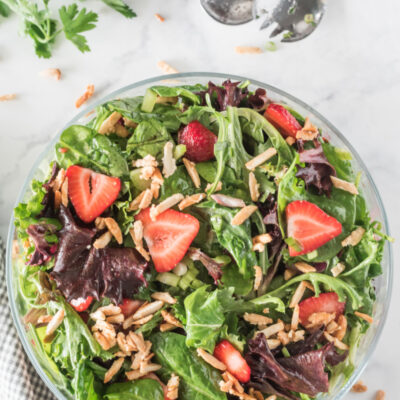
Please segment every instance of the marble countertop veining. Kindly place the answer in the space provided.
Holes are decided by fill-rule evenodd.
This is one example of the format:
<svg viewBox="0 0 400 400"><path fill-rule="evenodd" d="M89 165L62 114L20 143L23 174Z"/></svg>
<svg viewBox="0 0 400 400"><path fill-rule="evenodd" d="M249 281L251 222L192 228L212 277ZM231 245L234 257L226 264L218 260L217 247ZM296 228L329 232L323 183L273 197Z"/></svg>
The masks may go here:
<svg viewBox="0 0 400 400"><path fill-rule="evenodd" d="M336 126L356 148L367 164L385 204L393 236L400 240L400 155L399 111L400 107L400 25L398 21L400 13L400 3L395 0L380 2L372 0L337 0L328 2L328 10L319 28L306 40L292 44L278 46L278 50L257 55L240 55L233 52L236 45L264 46L268 39L258 30L259 22L236 27L220 25L209 17L201 8L198 0L140 1L132 2L139 17L128 21L98 2L89 0L91 7L101 12L98 28L86 34L92 51L86 54L79 53L69 42L62 40L56 46L53 59L48 60L38 59L29 40L18 36L16 18L0 21L0 94L17 93L18 99L0 104L0 235L5 238L14 202L27 173L52 136L77 113L73 103L91 82L96 86L95 99L129 83L161 74L156 65L159 60L164 60L180 71L206 71L223 72L246 76L269 83L290 93L314 107ZM372 400L377 389L384 389L389 400L398 399L397 381L400 377L400 347L397 343L400 321L396 306L400 303L400 283L395 282L391 309L382 337L362 378L369 388L365 394L349 394L346 399ZM50 67L61 68L63 78L58 82L40 77L38 72ZM157 12L165 17L165 23L158 22L153 15ZM394 248L395 261L400 255L396 242Z"/></svg>

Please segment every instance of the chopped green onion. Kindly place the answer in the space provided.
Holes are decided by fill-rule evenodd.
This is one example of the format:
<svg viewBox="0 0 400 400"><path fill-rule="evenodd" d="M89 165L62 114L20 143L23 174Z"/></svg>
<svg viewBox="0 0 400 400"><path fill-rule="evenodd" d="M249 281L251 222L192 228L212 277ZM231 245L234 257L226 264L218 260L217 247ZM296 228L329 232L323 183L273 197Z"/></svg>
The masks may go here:
<svg viewBox="0 0 400 400"><path fill-rule="evenodd" d="M359 171L356 176L355 182L354 183L356 187L359 187L360 182L362 175L361 171Z"/></svg>
<svg viewBox="0 0 400 400"><path fill-rule="evenodd" d="M143 99L142 108L141 106L142 111L147 112L152 112L154 108L155 102L156 104L157 94L150 89L147 89L145 95Z"/></svg>
<svg viewBox="0 0 400 400"><path fill-rule="evenodd" d="M180 144L178 144L174 149L174 154L173 154L175 159L177 160L179 159L185 154L186 150L186 145Z"/></svg>
<svg viewBox="0 0 400 400"><path fill-rule="evenodd" d="M268 51L273 52L277 50L277 46L275 42L271 41L268 41L265 46L265 49Z"/></svg>
<svg viewBox="0 0 400 400"><path fill-rule="evenodd" d="M292 37L293 36L293 32L289 31L288 31L283 34L283 38L287 39Z"/></svg>
<svg viewBox="0 0 400 400"><path fill-rule="evenodd" d="M194 289L198 289L200 287L204 285L204 281L203 283L202 281L198 279L194 279L191 284L191 287Z"/></svg>
<svg viewBox="0 0 400 400"><path fill-rule="evenodd" d="M180 277L172 273L168 272L163 272L165 273L161 273L156 276L156 280L169 286L171 286L176 287L178 284L180 280Z"/></svg>
<svg viewBox="0 0 400 400"><path fill-rule="evenodd" d="M241 82L237 87L242 89L247 87L249 86L251 82L248 80Z"/></svg>
<svg viewBox="0 0 400 400"><path fill-rule="evenodd" d="M307 14L304 16L304 20L307 24L311 24L314 23L314 15L310 13L311 14Z"/></svg>
<svg viewBox="0 0 400 400"><path fill-rule="evenodd" d="M290 354L287 348L286 347L285 345L282 349L282 353L286 359L287 358L290 357Z"/></svg>

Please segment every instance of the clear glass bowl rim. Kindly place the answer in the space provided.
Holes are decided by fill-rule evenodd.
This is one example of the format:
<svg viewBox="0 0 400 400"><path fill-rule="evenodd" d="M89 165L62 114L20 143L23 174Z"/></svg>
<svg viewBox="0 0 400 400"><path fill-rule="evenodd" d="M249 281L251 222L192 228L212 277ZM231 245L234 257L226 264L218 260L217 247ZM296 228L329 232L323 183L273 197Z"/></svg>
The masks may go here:
<svg viewBox="0 0 400 400"><path fill-rule="evenodd" d="M59 131L47 145L35 162L19 193L15 205L21 202L40 163L44 157L55 144L62 131L69 126L75 124L89 112L105 102L118 97L128 91L140 87L146 87L158 82L182 78L193 78L194 84L196 77L200 78L219 79L224 80L229 79L241 81L249 80L251 84L274 92L303 107L318 118L347 146L362 169L376 197L381 212L383 216L383 229L390 236L389 224L384 206L378 190L365 164L351 144L341 132L318 112L306 103L278 88L250 78L231 74L208 72L189 72L167 75L161 75L139 81L114 91L88 106L80 112ZM24 333L24 328L19 316L14 299L12 280L12 244L15 232L14 223L14 215L12 215L9 225L6 254L6 274L7 292L13 320L24 349L36 371L54 395L60 400L65 400L64 396L49 379L38 362ZM380 324L363 358L349 379L332 400L341 400L345 396L364 370L376 347L383 330L387 317L391 298L393 282L393 262L392 245L388 241L388 283L386 299Z"/></svg>

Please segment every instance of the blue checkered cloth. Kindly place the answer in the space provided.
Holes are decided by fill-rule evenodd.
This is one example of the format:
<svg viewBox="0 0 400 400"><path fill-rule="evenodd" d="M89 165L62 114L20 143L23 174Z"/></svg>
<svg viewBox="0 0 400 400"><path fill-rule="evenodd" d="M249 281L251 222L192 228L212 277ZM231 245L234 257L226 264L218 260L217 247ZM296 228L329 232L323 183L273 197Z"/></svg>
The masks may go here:
<svg viewBox="0 0 400 400"><path fill-rule="evenodd" d="M5 254L3 242L0 237L0 394L0 398L10 400L57 400L46 386L34 369L24 351L13 323L7 297L5 273Z"/></svg>

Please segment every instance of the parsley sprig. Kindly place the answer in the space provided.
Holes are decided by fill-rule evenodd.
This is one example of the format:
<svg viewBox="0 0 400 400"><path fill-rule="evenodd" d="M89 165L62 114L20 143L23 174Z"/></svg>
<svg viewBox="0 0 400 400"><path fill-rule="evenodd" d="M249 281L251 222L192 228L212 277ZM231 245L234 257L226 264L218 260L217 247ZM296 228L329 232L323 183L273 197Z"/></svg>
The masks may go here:
<svg viewBox="0 0 400 400"><path fill-rule="evenodd" d="M40 57L46 58L50 58L53 45L57 36L63 33L67 39L71 41L81 52L86 52L91 50L85 37L81 34L95 28L98 17L96 13L84 8L79 9L78 5L74 3L68 6L61 6L58 11L59 19L54 18L51 11L48 6L50 0L41 0L41 3L34 0L0 0L0 16L7 17L13 13L17 14L21 18L24 33L33 40L36 54ZM122 0L101 0L107 5L128 18L132 18L136 16L132 9Z"/></svg>

